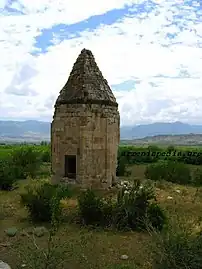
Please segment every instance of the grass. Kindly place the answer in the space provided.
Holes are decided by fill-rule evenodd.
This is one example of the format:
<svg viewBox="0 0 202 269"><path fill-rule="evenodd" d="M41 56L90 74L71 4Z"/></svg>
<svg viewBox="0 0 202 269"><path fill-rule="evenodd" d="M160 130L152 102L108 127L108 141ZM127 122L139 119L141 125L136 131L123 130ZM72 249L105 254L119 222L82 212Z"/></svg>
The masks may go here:
<svg viewBox="0 0 202 269"><path fill-rule="evenodd" d="M62 255L62 259L64 263L64 268L80 269L101 268L128 268L151 269L151 237L147 234L135 232L120 233L120 232L97 230L90 230L85 228L81 228L67 222L60 227L55 240L57 241L58 251ZM26 210L21 206L19 193L22 191L27 181L23 181L19 183L19 188L11 192L0 192L0 257L14 269L21 268L21 265L27 263L26 258L30 259L30 256L34 248L33 241L26 236L23 236L23 231L29 231L33 226L28 221ZM193 187L183 186L167 183L157 183L156 186L157 199L160 203L168 212L172 218L179 216L181 221L185 223L195 223L195 229L197 232L200 226L199 217L202 216L202 188L197 189ZM132 179L137 178L144 179L144 175L145 165L136 165L131 167L132 173ZM65 215L68 217L69 211L76 207L76 198L72 198L63 202ZM8 237L4 231L11 227L18 227L18 234L14 237ZM37 245L43 248L46 246L47 238L47 234L42 237L37 239ZM43 169L44 180L47 176L49 167L46 165ZM119 257L124 254L128 255L128 260L122 261ZM173 199L168 199L169 195ZM58 265L58 269L63 268ZM107 196L109 193L105 193Z"/></svg>

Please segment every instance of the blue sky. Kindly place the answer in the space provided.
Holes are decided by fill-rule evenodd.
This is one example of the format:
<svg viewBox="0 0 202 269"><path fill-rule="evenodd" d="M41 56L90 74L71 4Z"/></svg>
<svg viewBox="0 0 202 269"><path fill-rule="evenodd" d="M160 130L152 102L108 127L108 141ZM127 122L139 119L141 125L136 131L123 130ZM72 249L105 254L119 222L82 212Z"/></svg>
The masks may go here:
<svg viewBox="0 0 202 269"><path fill-rule="evenodd" d="M92 50L96 60L103 74L108 81L117 99L121 116L121 122L128 125L149 123L157 121L180 121L198 124L202 124L202 52L202 1L160 0L150 1L116 0L96 2L92 0L60 0L56 1L50 0L23 0L15 1L0 0L0 52L1 56L0 71L3 79L0 91L0 119L23 120L27 119L52 120L53 106L59 92L67 80L72 67L79 53L84 47Z"/></svg>

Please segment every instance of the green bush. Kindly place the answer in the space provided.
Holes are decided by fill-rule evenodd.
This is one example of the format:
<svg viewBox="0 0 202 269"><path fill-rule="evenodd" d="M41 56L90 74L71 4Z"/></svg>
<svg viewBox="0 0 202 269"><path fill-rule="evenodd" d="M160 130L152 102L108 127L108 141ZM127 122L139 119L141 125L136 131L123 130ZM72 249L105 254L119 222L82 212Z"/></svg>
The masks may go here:
<svg viewBox="0 0 202 269"><path fill-rule="evenodd" d="M187 164L197 165L201 165L202 163L202 151L197 149L198 150L189 150L191 151L187 150L183 150L183 153L176 159L180 162Z"/></svg>
<svg viewBox="0 0 202 269"><path fill-rule="evenodd" d="M105 226L109 227L113 225L113 221L112 223L113 217L114 207L115 205L113 203L111 198L107 198L109 199L102 199L102 203L103 202L101 209L102 207L102 214L101 225L107 227Z"/></svg>
<svg viewBox="0 0 202 269"><path fill-rule="evenodd" d="M145 176L148 180L149 179L157 181L160 180L164 180L170 182L180 184L190 184L192 180L190 171L189 167L182 163L179 163L171 161L159 161L159 162L152 164L148 165L145 171Z"/></svg>
<svg viewBox="0 0 202 269"><path fill-rule="evenodd" d="M176 150L174 146L172 145L170 145L168 146L166 151L170 153L170 154Z"/></svg>
<svg viewBox="0 0 202 269"><path fill-rule="evenodd" d="M160 159L160 155L157 154L158 151L159 153L163 151L164 150L160 148L153 145L151 146L146 147L148 148L143 147L129 146L120 146L119 149L118 154L118 158L123 157L125 157L126 163L129 164L136 164L151 163L155 162Z"/></svg>
<svg viewBox="0 0 202 269"><path fill-rule="evenodd" d="M122 156L121 156L119 157L118 158L117 163L116 176L121 177L119 176L124 176L126 173L126 167L127 161L126 163L126 158Z"/></svg>
<svg viewBox="0 0 202 269"><path fill-rule="evenodd" d="M112 212L112 208L113 208L111 203L110 200L106 200L96 195L94 191L90 189L88 189L82 193L81 194L78 199L78 201L79 215L82 220L83 224L87 225L102 226L106 226L111 224Z"/></svg>
<svg viewBox="0 0 202 269"><path fill-rule="evenodd" d="M200 148L195 149L187 147L181 148L180 149L171 145L166 148L162 147L161 148L154 145L151 145L147 147L132 146L120 145L118 153L118 156L124 156L126 159L126 163L129 164L137 164L150 163L154 163L160 160L169 160L179 162L186 164L201 165L202 163L202 152ZM166 152L166 155L162 153Z"/></svg>
<svg viewBox="0 0 202 269"><path fill-rule="evenodd" d="M24 179L28 176L35 177L39 170L40 166L40 158L38 153L34 151L31 147L16 147L10 152L5 156L0 158L0 189L8 190L12 189L14 183L19 179Z"/></svg>
<svg viewBox="0 0 202 269"><path fill-rule="evenodd" d="M181 230L177 229L169 229L163 233L159 234L154 234L153 242L156 242L152 249L153 251L153 269L175 269L173 268L182 269L186 268L193 269L201 269L202 263L202 237L200 234L194 235L191 231L187 231L181 228Z"/></svg>
<svg viewBox="0 0 202 269"><path fill-rule="evenodd" d="M1 160L0 161L0 190L11 190L14 184L15 183L16 183L15 173L10 158L5 158Z"/></svg>
<svg viewBox="0 0 202 269"><path fill-rule="evenodd" d="M55 218L60 218L62 210L60 203L61 199L66 198L71 196L71 193L68 187L63 187L56 185L52 185L49 183L42 183L44 184L28 185L27 185L25 189L26 191L23 193L21 193L21 201L24 206L28 209L29 214L32 221L51 221L52 216L53 212L53 206L54 208L54 212L58 212Z"/></svg>
<svg viewBox="0 0 202 269"><path fill-rule="evenodd" d="M51 154L49 149L42 151L41 156L42 163L43 162L50 162L51 160Z"/></svg>
<svg viewBox="0 0 202 269"><path fill-rule="evenodd" d="M202 169L199 169L199 168L195 170L193 174L193 181L192 179L193 185L195 185L197 187L198 187L202 186Z"/></svg>
<svg viewBox="0 0 202 269"><path fill-rule="evenodd" d="M150 164L148 165L147 166L145 170L145 177L148 179L155 181L165 180L166 174L165 166L165 162L159 161L160 162Z"/></svg>
<svg viewBox="0 0 202 269"><path fill-rule="evenodd" d="M33 178L35 177L39 170L41 161L39 153L35 151L30 147L29 147L25 146L27 147L22 147L14 149L12 153L12 165L15 172L15 177L18 179L24 179L28 177L26 176L29 176Z"/></svg>
<svg viewBox="0 0 202 269"><path fill-rule="evenodd" d="M88 190L82 193L79 197L78 202L79 210L79 214L81 217L84 223L84 224L89 225L99 224L101 217L101 201L92 190L88 189Z"/></svg>
<svg viewBox="0 0 202 269"><path fill-rule="evenodd" d="M95 192L89 189L81 194L78 200L79 211L79 215L85 225L108 226L113 226L120 230L130 229L135 230L139 230L146 229L148 224L149 225L156 229L161 230L166 222L167 218L163 210L155 203L151 203L151 200L156 198L155 197L153 190L154 189L147 185L141 185L140 182L136 182L132 187L126 186L119 190L117 197L117 200L113 203L111 199L108 200L101 198L95 194Z"/></svg>
<svg viewBox="0 0 202 269"><path fill-rule="evenodd" d="M115 225L118 229L123 229L128 228L134 230L142 230L146 229L148 224L154 228L161 230L166 222L167 218L163 210L156 204L150 201L155 200L155 196L154 189L147 183L143 185L140 184L140 181L136 181L131 187L123 187L119 192L117 196L117 202L115 208L113 221Z"/></svg>
<svg viewBox="0 0 202 269"><path fill-rule="evenodd" d="M167 225L167 218L165 213L162 209L158 204L153 202L153 203L150 204L147 211L147 217L149 221L149 225L155 229L161 231L164 227L166 223Z"/></svg>

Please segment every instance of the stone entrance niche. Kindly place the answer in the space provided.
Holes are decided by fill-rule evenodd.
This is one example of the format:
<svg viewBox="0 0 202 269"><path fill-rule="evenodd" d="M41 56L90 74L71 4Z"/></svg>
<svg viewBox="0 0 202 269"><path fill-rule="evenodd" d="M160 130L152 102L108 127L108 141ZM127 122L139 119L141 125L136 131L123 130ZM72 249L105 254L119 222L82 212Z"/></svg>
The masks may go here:
<svg viewBox="0 0 202 269"><path fill-rule="evenodd" d="M64 177L71 179L76 179L76 155L65 155L64 162L64 171L65 169L64 173Z"/></svg>

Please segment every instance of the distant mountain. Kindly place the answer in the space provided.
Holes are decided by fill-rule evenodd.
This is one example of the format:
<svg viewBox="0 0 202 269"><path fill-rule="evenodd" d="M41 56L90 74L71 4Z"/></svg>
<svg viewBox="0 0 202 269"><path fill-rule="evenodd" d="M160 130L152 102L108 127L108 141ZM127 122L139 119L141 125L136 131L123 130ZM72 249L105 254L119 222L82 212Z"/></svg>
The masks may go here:
<svg viewBox="0 0 202 269"><path fill-rule="evenodd" d="M202 135L197 136L194 134L202 134L202 125L193 125L187 124L180 122L175 122L173 123L156 123L143 125L131 126L125 126L121 127L121 140L132 140L138 143L144 142L145 143L152 143L152 141L171 141L175 140L180 142L183 136L189 137L192 141L191 143L198 142L199 137L202 137ZM48 142L50 139L50 122L45 122L30 120L28 121L0 121L0 141L19 141L38 142L43 140ZM177 135L177 137L173 137ZM194 137L192 139L190 137ZM197 141L194 140L197 139Z"/></svg>
<svg viewBox="0 0 202 269"><path fill-rule="evenodd" d="M0 121L0 141L28 141L32 142L31 141L35 142L43 140L44 141L49 141L50 139L50 124L49 122L45 122L30 120L28 121Z"/></svg>
<svg viewBox="0 0 202 269"><path fill-rule="evenodd" d="M163 123L157 123L142 125L128 127L124 127L124 125L121 129L121 138L124 139L134 139L147 137L163 135L179 135L184 134L182 135L193 134L202 134L202 125L193 125L187 124L180 122L169 123L165 123L161 122Z"/></svg>
<svg viewBox="0 0 202 269"><path fill-rule="evenodd" d="M131 144L143 146L144 145L150 145L152 144L166 146L170 145L187 146L202 146L202 134L188 134L186 135L164 135L150 136L143 138L128 140L122 140L121 143L124 144L128 144L133 145Z"/></svg>

